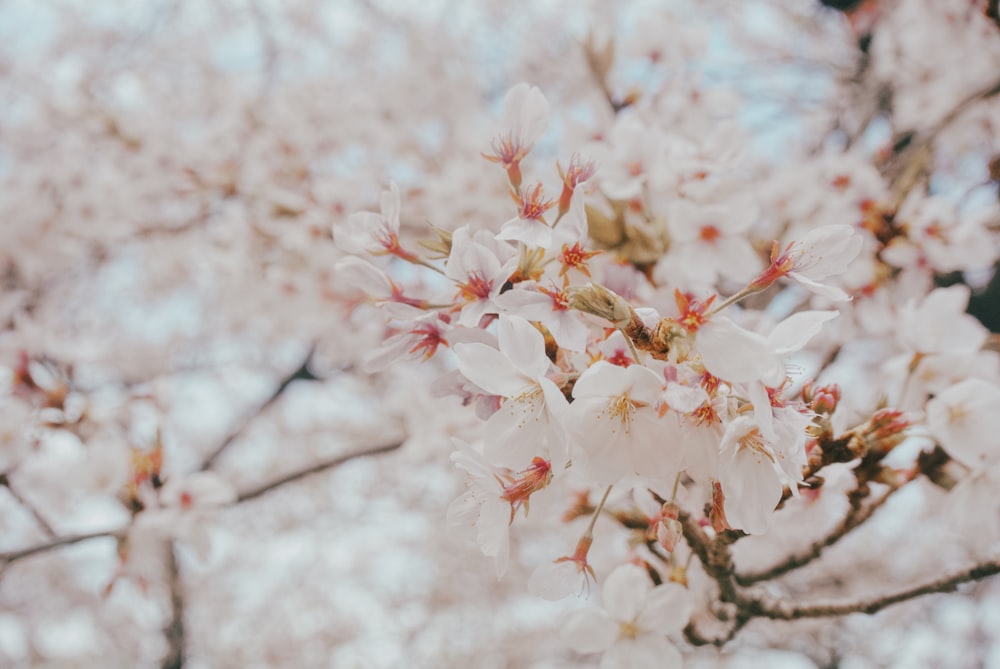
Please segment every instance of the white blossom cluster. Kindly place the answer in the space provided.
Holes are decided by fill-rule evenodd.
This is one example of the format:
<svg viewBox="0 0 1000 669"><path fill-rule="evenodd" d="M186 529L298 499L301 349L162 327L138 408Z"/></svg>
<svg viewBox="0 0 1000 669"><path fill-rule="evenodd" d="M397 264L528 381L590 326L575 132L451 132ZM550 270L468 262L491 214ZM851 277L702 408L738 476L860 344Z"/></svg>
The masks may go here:
<svg viewBox="0 0 1000 669"><path fill-rule="evenodd" d="M464 666L502 654L509 666L665 667L725 660L701 652L733 641L750 609L777 615L841 579L873 593L880 580L918 579L925 555L995 560L1000 536L1000 361L997 339L972 312L999 259L1000 27L984 1L866 0L841 12L816 1L581 3L578 13L499 2L453 11L447 30L404 2L199 4L182 0L101 14L62 2L0 9L0 13L0 258L0 666L168 666L186 652L193 666ZM830 527L875 513L888 497L926 503L885 554L815 560L821 577L774 581L765 573ZM66 13L45 47L16 32L18 12ZM466 611L503 606L496 628L454 634ZM479 574L444 530L469 539L501 584ZM316 475L357 456L359 465L330 484ZM783 627L760 625L751 634L781 636ZM260 621L260 633L247 640L245 619Z"/></svg>
<svg viewBox="0 0 1000 669"><path fill-rule="evenodd" d="M817 158L761 184L750 183L741 133L730 121L692 128L665 126L659 100L624 106L598 140L585 141L554 166L560 181L529 171L529 156L544 134L551 107L540 88L518 83L507 93L498 132L481 157L503 169L513 204L511 213L495 212L493 225L444 225L419 246L402 244L399 230L407 206L395 184L383 193L380 213L361 212L334 226L334 242L359 255L340 261L337 271L364 287L392 322L393 335L368 357L372 368L452 352L455 368L438 386L439 392L458 394L484 421L481 441L457 443L452 459L467 475L468 489L449 509L449 523L468 531L502 576L511 560L511 539L532 505L593 518L574 549L566 547L536 569L529 585L534 593L557 600L603 582L607 614L582 612L567 623L564 638L581 652L606 651L603 667L672 666L681 659L662 637L687 625L694 599L676 584L687 584L678 511L686 508L713 532L766 533L786 499L823 492L812 478L835 442L854 450L839 462L877 462L905 440L940 448L973 472L952 495L982 495L995 474L1000 407L1000 357L986 347L989 331L967 311L968 287L934 288L933 276L990 267L1000 255L990 215L962 216L942 198L912 190L896 210L892 184L856 152ZM647 536L619 554L622 567L598 574L589 560L595 519L613 504L633 507ZM917 451L902 464L885 465L873 482L898 486L921 474ZM849 352L863 344L878 351L884 363L845 379ZM413 287L395 280L391 268L403 261L428 278ZM815 380L845 378L843 388ZM865 383L870 392L850 392Z"/></svg>

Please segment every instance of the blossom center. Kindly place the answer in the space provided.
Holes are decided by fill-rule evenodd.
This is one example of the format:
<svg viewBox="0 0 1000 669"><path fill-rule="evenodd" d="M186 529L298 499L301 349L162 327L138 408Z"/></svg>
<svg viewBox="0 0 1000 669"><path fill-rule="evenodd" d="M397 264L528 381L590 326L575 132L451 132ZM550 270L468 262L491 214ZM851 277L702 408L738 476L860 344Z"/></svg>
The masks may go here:
<svg viewBox="0 0 1000 669"><path fill-rule="evenodd" d="M722 236L720 231L715 225L706 225L701 227L699 234L700 239L705 242L710 244L715 242Z"/></svg>
<svg viewBox="0 0 1000 669"><path fill-rule="evenodd" d="M646 406L644 403L638 402L629 397L627 393L624 393L610 400L608 407L608 415L621 423L626 434L630 432L631 424L638 407Z"/></svg>
<svg viewBox="0 0 1000 669"><path fill-rule="evenodd" d="M459 291L462 297L468 301L472 301L489 298L493 287L493 282L486 279L482 272L477 271L469 273L467 282L461 285Z"/></svg>
<svg viewBox="0 0 1000 669"><path fill-rule="evenodd" d="M633 622L623 622L625 621L619 623L619 630L620 638L635 639L640 635L640 628Z"/></svg>

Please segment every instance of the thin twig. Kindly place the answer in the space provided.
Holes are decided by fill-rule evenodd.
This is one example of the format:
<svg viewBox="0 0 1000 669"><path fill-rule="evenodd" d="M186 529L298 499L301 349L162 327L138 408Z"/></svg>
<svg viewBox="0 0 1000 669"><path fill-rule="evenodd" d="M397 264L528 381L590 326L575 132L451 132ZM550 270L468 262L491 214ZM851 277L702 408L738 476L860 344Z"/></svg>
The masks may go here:
<svg viewBox="0 0 1000 669"><path fill-rule="evenodd" d="M240 493L235 503L241 503L258 497L286 484L329 469L356 458L390 452L402 447L403 439L391 443L363 451L338 456L290 473L270 482L261 485L253 489Z"/></svg>
<svg viewBox="0 0 1000 669"><path fill-rule="evenodd" d="M182 669L185 662L185 637L183 588L179 563L176 553L176 547L174 541L170 540L165 542L165 549L167 556L167 573L170 597L171 619L165 627L163 632L168 645L168 652L162 664L162 669Z"/></svg>
<svg viewBox="0 0 1000 669"><path fill-rule="evenodd" d="M0 562L5 566L20 559L45 552L65 546L93 539L109 537L120 537L124 534L124 529L115 529L60 537L47 542L23 549L0 553Z"/></svg>
<svg viewBox="0 0 1000 669"><path fill-rule="evenodd" d="M898 592L867 599L841 601L817 602L798 604L785 600L771 600L765 597L747 599L742 607L757 616L773 619L788 620L805 618L836 617L856 613L873 614L889 606L925 595L954 591L959 584L979 580L1000 573L1000 561L988 561Z"/></svg>
<svg viewBox="0 0 1000 669"><path fill-rule="evenodd" d="M49 538L53 538L56 534L51 526L36 507L19 493L12 484L9 477L9 472L0 473L0 486L6 487L9 493L22 507L28 511L38 525Z"/></svg>
<svg viewBox="0 0 1000 669"><path fill-rule="evenodd" d="M727 543L722 538L710 539L689 513L682 512L679 517L685 538L695 555L699 558L707 575L718 583L720 601L735 605L741 614L749 618L760 617L778 620L792 620L805 618L836 617L857 613L872 614L886 607L925 595L952 591L960 584L985 578L1000 572L1000 560L988 561L901 591L871 598L807 602L802 603L776 598L761 592L745 591L738 587L734 578L732 560Z"/></svg>
<svg viewBox="0 0 1000 669"><path fill-rule="evenodd" d="M355 458L390 452L401 447L403 440L390 443L367 450L339 456L290 473L239 495L232 505L236 505L249 500L254 499L284 485L337 466ZM111 537L120 538L128 533L128 527L116 529L62 537L24 549L0 553L0 568L13 562L31 556L92 539Z"/></svg>
<svg viewBox="0 0 1000 669"><path fill-rule="evenodd" d="M291 383L297 380L319 380L309 369L315 350L315 343L310 348L302 362L297 366L295 370L283 377L270 396L253 411L249 413L239 425L225 437L213 451L205 458L200 469L203 471L211 468L228 447L247 430L251 423L281 397Z"/></svg>
<svg viewBox="0 0 1000 669"><path fill-rule="evenodd" d="M713 645L720 648L733 639L736 635L753 617L741 611L735 619L726 632L718 636L711 637L703 634L693 621L688 624L683 631L688 642L695 646Z"/></svg>
<svg viewBox="0 0 1000 669"><path fill-rule="evenodd" d="M760 571L741 574L735 574L735 581L742 586L748 586L758 582L773 579L800 568L815 560L822 554L823 550L833 545L853 530L867 521L888 499L899 487L893 487L878 499L864 507L852 506L840 523L828 534L815 542L803 552L791 555L781 562L769 568Z"/></svg>

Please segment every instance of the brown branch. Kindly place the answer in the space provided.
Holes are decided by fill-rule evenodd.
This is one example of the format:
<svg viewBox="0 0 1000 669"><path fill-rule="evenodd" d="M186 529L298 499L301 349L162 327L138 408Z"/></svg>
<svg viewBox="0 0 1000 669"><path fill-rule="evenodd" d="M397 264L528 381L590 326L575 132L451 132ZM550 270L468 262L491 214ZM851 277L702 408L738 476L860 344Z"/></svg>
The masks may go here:
<svg viewBox="0 0 1000 669"><path fill-rule="evenodd" d="M404 440L399 440L394 442L363 451L338 456L290 473L270 482L261 485L253 489L240 493L234 504L238 504L256 498L284 485L337 466L355 458L380 454L394 451L402 446Z"/></svg>
<svg viewBox="0 0 1000 669"><path fill-rule="evenodd" d="M200 469L203 471L211 468L228 447L247 430L254 420L258 417L280 398L293 381L300 380L319 380L310 370L309 366L315 352L315 345L310 347L305 357L295 370L283 377L270 396L253 411L248 414L235 429L228 434L204 460Z"/></svg>
<svg viewBox="0 0 1000 669"><path fill-rule="evenodd" d="M685 538L695 555L699 558L707 575L718 583L720 601L735 605L738 610L737 621L746 616L747 620L758 617L780 620L792 620L804 618L835 617L858 613L872 614L886 607L925 595L953 591L958 585L1000 573L1000 560L985 562L898 592L865 599L820 601L801 603L775 598L759 592L747 592L738 587L735 581L731 555L723 535L711 540L689 513L682 512L679 518ZM692 629L691 638L706 639Z"/></svg>
<svg viewBox="0 0 1000 669"><path fill-rule="evenodd" d="M763 596L745 598L738 606L755 616L784 620L791 620L805 618L834 617L857 613L873 614L889 606L925 595L949 592L954 591L959 584L979 580L1000 573L1000 561L989 561L931 581L894 593L867 599L858 600L819 602L797 604L783 600L773 600Z"/></svg>
<svg viewBox="0 0 1000 669"><path fill-rule="evenodd" d="M256 498L284 485L337 466L356 458L390 452L402 447L403 439L367 450L338 456L290 473L239 495L233 505ZM128 533L128 527L56 538L50 541L23 549L0 553L0 567L4 567L15 561L77 543L93 539L108 537L121 538Z"/></svg>
<svg viewBox="0 0 1000 669"><path fill-rule="evenodd" d="M891 177L896 194L893 204L894 211L899 207L915 184L924 164L930 157L930 148L936 138L969 108L976 103L993 97L1000 94L1000 80L968 95L953 106L945 116L927 131L918 137L911 132L904 134L902 139L897 142L898 149L894 158L887 163L883 173Z"/></svg>
<svg viewBox="0 0 1000 669"><path fill-rule="evenodd" d="M720 648L733 639L736 635L753 617L741 611L737 615L728 630L724 633L717 636L708 636L702 633L693 621L688 624L683 631L686 639L694 646L712 645Z"/></svg>
<svg viewBox="0 0 1000 669"><path fill-rule="evenodd" d="M168 645L167 654L162 664L162 669L182 669L185 662L185 639L183 590L179 563L176 553L176 545L171 539L165 542L167 557L167 573L170 598L171 620L164 628L163 632Z"/></svg>
<svg viewBox="0 0 1000 669"><path fill-rule="evenodd" d="M60 537L48 542L23 549L0 553L0 562L4 566L23 558L42 553L62 547L93 539L109 537L118 538L124 534L124 529L117 529Z"/></svg>
<svg viewBox="0 0 1000 669"><path fill-rule="evenodd" d="M54 537L56 534L51 526L45 518L41 515L40 511L17 491L12 484L9 477L9 472L0 473L0 486L6 487L9 493L22 507L28 511L38 525L49 538Z"/></svg>
<svg viewBox="0 0 1000 669"><path fill-rule="evenodd" d="M817 559L822 554L823 550L833 545L853 530L864 523L887 501L890 496L899 487L893 487L878 499L864 507L853 504L840 523L828 534L815 542L801 553L791 555L781 562L767 569L742 574L738 573L733 576L740 586L748 586L761 581L770 580L802 567Z"/></svg>

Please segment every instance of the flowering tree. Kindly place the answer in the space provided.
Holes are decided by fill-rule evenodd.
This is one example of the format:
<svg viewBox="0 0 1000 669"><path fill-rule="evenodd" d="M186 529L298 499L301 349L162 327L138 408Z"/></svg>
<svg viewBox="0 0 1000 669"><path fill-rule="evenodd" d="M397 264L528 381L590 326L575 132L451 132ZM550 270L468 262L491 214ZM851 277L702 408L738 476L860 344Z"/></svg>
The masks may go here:
<svg viewBox="0 0 1000 669"><path fill-rule="evenodd" d="M849 630L831 640L813 620L861 618L997 574L1000 390L992 274L997 263L1000 27L995 3L918 0L807 3L771 2L677 3L670 14L639 3L520 13L485 5L443 18L377 3L204 6L176 1L129 15L58 5L6 10L14 29L0 62L12 103L0 119L3 226L0 355L8 380L0 415L0 464L5 542L0 548L0 658L16 666L92 666L96 656L128 666L466 666L495 658L497 666L657 667L758 661L763 648L792 649L818 662L917 663L898 646L887 653ZM973 666L987 651L970 645L922 658L936 665ZM496 610L533 622L484 629ZM786 622L807 635L799 646L782 637Z"/></svg>

